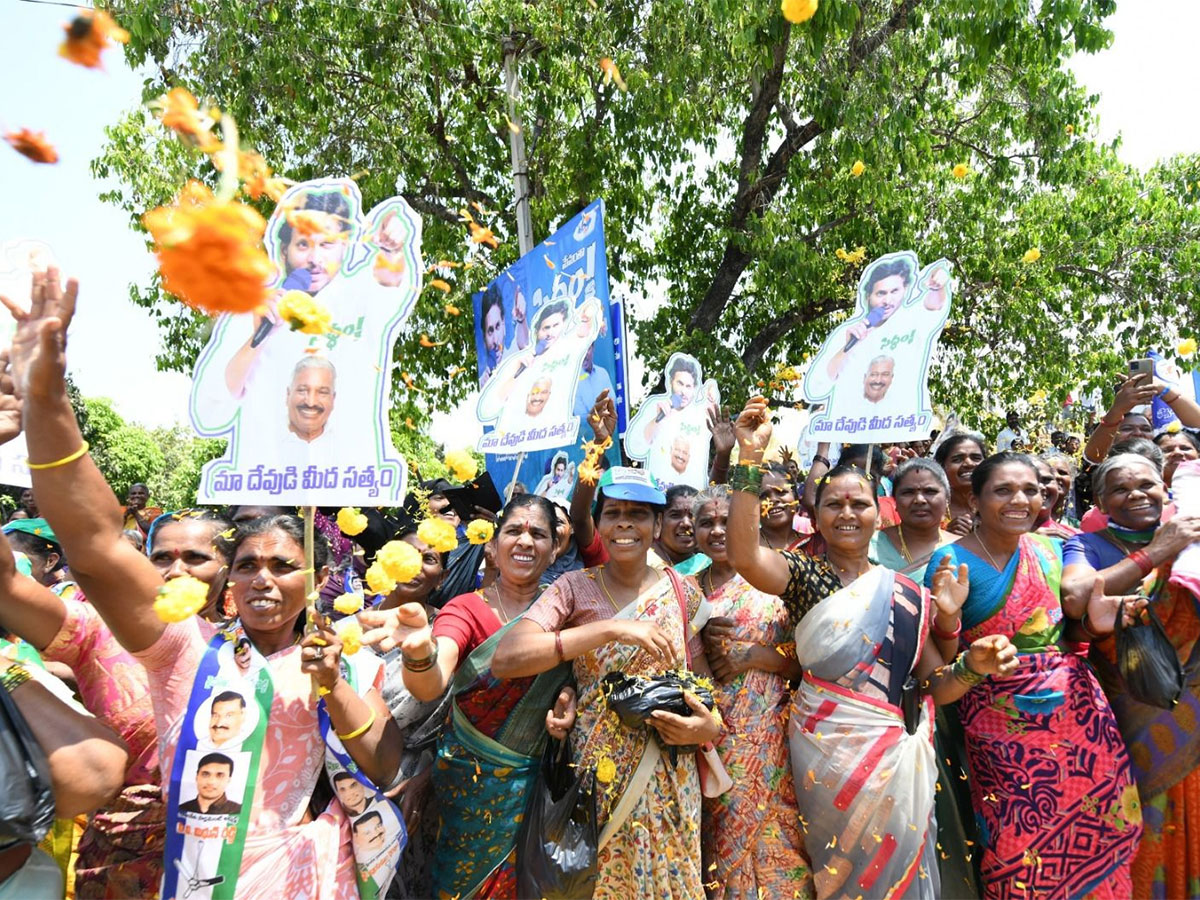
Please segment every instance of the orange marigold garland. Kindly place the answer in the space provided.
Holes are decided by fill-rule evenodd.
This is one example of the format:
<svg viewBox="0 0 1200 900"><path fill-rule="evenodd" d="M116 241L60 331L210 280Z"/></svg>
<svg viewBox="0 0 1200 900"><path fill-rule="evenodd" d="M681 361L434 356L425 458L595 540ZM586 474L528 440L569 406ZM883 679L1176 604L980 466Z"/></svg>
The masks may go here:
<svg viewBox="0 0 1200 900"><path fill-rule="evenodd" d="M263 304L268 295L267 283L276 272L261 245L267 222L256 211L242 203L218 200L209 188L192 180L183 189L175 204L158 208L146 214L143 221L155 242L164 288L192 307L214 314L250 312Z"/></svg>
<svg viewBox="0 0 1200 900"><path fill-rule="evenodd" d="M110 41L123 44L129 41L129 33L118 26L114 19L105 11L96 9L84 11L69 23L63 26L67 36L59 49L59 54L74 63L89 68L101 68L101 53L110 46Z"/></svg>
<svg viewBox="0 0 1200 900"><path fill-rule="evenodd" d="M43 133L24 128L19 131L11 132L5 135L4 139L19 153L36 163L49 164L57 163L59 159L57 151L46 139Z"/></svg>

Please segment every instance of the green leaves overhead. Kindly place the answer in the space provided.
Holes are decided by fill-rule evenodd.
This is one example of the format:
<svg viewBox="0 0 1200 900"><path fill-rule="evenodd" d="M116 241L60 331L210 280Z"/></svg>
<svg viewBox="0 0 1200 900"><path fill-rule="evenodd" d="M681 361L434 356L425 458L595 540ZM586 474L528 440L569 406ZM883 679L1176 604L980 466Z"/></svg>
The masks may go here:
<svg viewBox="0 0 1200 900"><path fill-rule="evenodd" d="M1071 53L1104 48L1113 0L824 0L809 23L790 27L774 0L547 0L424 0L420 3L331 0L274 3L129 0L113 11L133 36L127 50L133 63L154 62L147 98L180 83L235 115L244 139L289 178L355 174L369 206L399 190L425 218L425 260L464 260L470 250L457 211L474 201L489 212L478 217L504 242L481 266L439 271L454 292L425 291L396 355L422 394L397 386L403 400L427 410L461 398L470 390L473 356L468 294L517 257L502 46L516 49L521 83L517 106L528 150L535 240L599 195L606 199L611 277L633 292L662 296L662 306L635 327L650 373L675 349L696 353L735 399L778 365L802 362L850 305L862 264L839 260L834 251L865 246L867 258L910 247L924 260L952 258L960 286L935 379L935 400L964 409L1004 404L1044 389L1058 401L1080 382L1106 382L1120 360L1149 346L1170 346L1176 331L1197 320L1196 159L1177 160L1144 175L1121 165L1112 149L1093 144L1091 103L1063 63ZM135 216L168 198L186 173L212 178L204 162L160 138L135 114L114 126L97 174L116 174L123 186L109 197ZM134 300L157 311L167 340L159 364L185 369L201 341L200 323L151 287L134 289ZM603 78L603 57L618 66L629 91ZM1020 261L1031 246L1043 253L1035 264ZM446 345L421 349L422 332ZM962 180L950 173L959 162L971 168ZM861 158L866 171L854 179L849 168ZM447 299L466 314L446 315Z"/></svg>

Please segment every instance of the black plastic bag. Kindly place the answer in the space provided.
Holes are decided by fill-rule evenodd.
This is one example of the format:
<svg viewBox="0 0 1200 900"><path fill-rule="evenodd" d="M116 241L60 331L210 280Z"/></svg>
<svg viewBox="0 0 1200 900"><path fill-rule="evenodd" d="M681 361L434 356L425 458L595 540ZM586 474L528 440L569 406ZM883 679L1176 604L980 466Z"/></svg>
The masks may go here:
<svg viewBox="0 0 1200 900"><path fill-rule="evenodd" d="M1151 604L1143 611L1141 623L1130 626L1123 625L1125 604L1121 601L1116 620L1115 638L1117 660L1120 672L1130 696L1141 703L1172 710L1184 690L1184 675L1176 652Z"/></svg>
<svg viewBox="0 0 1200 900"><path fill-rule="evenodd" d="M533 786L516 844L517 897L551 900L570 900L592 897L597 877L599 832L594 777L590 771L579 771L571 769L565 742L549 740L543 753L542 764Z"/></svg>
<svg viewBox="0 0 1200 900"><path fill-rule="evenodd" d="M0 842L38 843L53 824L55 805L47 757L30 730L26 721L7 690L0 688L0 773L3 789L0 793Z"/></svg>
<svg viewBox="0 0 1200 900"><path fill-rule="evenodd" d="M602 688L609 707L615 711L624 725L635 729L643 726L652 713L660 710L683 716L690 716L692 712L684 697L684 691L694 694L709 710L713 709L715 701L710 689L701 685L692 673L669 672L652 678L645 678L614 672L604 676ZM666 745L672 764L676 762L678 753L693 753L699 748L695 745Z"/></svg>

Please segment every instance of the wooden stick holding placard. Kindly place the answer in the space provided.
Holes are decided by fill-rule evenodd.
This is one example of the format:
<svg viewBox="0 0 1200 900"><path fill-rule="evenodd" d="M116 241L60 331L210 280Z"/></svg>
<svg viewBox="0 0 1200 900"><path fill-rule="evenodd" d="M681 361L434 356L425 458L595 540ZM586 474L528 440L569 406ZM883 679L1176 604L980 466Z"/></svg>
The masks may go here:
<svg viewBox="0 0 1200 900"><path fill-rule="evenodd" d="M304 634L314 633L320 626L320 616L316 605L317 597L315 577L314 530L315 506L302 506L301 511L304 529L304 564L305 586L306 618ZM315 703L320 697L319 686L314 675L312 681L312 697Z"/></svg>

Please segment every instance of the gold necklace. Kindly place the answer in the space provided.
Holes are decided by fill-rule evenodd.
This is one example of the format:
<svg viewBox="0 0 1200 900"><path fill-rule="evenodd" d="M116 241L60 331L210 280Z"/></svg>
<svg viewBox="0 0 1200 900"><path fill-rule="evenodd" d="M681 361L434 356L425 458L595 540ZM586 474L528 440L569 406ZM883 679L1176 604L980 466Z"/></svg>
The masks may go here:
<svg viewBox="0 0 1200 900"><path fill-rule="evenodd" d="M982 537L976 529L976 539L986 555L989 561L997 571L1002 572L1003 570L1001 566L997 563L984 542Z"/></svg>
<svg viewBox="0 0 1200 900"><path fill-rule="evenodd" d="M480 592L480 596L486 601L487 599L486 590L493 589L495 594L496 606L496 611L499 613L498 618L502 617L501 625L507 625L511 618L506 608L498 587L499 586L493 585L486 589Z"/></svg>
<svg viewBox="0 0 1200 900"><path fill-rule="evenodd" d="M604 594L612 606L615 612L619 612L619 608L607 587L604 577L604 567L601 565L598 575L598 579L601 588Z"/></svg>
<svg viewBox="0 0 1200 900"><path fill-rule="evenodd" d="M907 547L904 536L902 523L898 523L897 527L901 545L901 553L906 562L911 563L913 562L913 558Z"/></svg>

